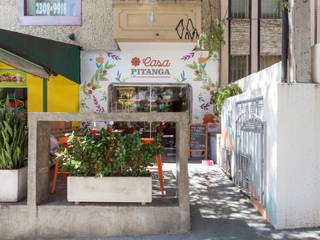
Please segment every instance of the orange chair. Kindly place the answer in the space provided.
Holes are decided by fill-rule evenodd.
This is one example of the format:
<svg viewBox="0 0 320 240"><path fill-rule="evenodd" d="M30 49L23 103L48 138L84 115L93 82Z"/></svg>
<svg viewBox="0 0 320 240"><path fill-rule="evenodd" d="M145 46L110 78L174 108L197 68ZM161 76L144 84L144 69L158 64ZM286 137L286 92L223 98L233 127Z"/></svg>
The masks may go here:
<svg viewBox="0 0 320 240"><path fill-rule="evenodd" d="M63 176L64 183L67 184L67 177L69 174L69 172L64 172L60 171L60 166L59 168L60 162L58 158L55 159L54 173L52 185L51 193L54 193L56 188L57 175L62 174ZM62 136L63 137L58 137L58 142L66 147L67 147L67 145L68 137Z"/></svg>
<svg viewBox="0 0 320 240"><path fill-rule="evenodd" d="M163 198L164 194L164 181L162 167L162 161L161 154L158 154L156 157L158 171L158 175L160 184L160 189L161 195ZM152 138L141 138L141 139L145 144L149 144L153 142L155 140Z"/></svg>

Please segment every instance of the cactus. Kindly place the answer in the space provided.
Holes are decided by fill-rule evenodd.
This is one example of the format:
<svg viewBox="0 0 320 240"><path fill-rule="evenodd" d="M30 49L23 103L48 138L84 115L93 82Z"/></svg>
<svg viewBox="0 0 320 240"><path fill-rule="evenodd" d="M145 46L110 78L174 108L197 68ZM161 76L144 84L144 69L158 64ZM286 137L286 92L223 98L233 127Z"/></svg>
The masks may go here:
<svg viewBox="0 0 320 240"><path fill-rule="evenodd" d="M12 108L6 106L6 107L0 110L0 169L17 169L22 168L26 159L27 149L27 129L25 123L21 117L16 109Z"/></svg>

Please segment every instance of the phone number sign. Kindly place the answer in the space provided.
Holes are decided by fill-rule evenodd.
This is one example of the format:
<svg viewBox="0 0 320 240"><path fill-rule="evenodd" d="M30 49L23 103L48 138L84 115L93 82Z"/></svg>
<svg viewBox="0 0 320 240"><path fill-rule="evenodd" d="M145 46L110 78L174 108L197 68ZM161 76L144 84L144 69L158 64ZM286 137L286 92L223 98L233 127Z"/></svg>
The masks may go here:
<svg viewBox="0 0 320 240"><path fill-rule="evenodd" d="M40 16L46 15L51 16L67 16L68 14L68 8L67 3L63 2L53 2L47 1L49 2L36 2L35 5L35 15Z"/></svg>
<svg viewBox="0 0 320 240"><path fill-rule="evenodd" d="M81 0L19 0L19 19L21 25L81 25Z"/></svg>

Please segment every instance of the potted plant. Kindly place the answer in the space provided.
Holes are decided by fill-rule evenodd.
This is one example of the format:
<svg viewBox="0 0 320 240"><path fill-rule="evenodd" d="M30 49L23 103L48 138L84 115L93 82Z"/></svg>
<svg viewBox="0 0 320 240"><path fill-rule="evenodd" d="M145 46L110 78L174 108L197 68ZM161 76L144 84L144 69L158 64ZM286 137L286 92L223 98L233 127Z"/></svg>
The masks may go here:
<svg viewBox="0 0 320 240"><path fill-rule="evenodd" d="M126 133L117 133L103 129L101 129L98 134L89 133L84 136L76 136L72 133L68 141L68 147L61 151L58 155L62 162L62 169L69 172L67 194L68 201L73 202L136 202L147 203L152 201L152 180L151 175L147 168L154 163L156 155L160 153L161 149L158 139L149 144L144 144L138 131L130 134Z"/></svg>
<svg viewBox="0 0 320 240"><path fill-rule="evenodd" d="M0 183L0 202L16 202L26 197L27 191L27 168L25 165L27 150L27 138L28 138L26 125L16 109L7 106L0 110Z"/></svg>

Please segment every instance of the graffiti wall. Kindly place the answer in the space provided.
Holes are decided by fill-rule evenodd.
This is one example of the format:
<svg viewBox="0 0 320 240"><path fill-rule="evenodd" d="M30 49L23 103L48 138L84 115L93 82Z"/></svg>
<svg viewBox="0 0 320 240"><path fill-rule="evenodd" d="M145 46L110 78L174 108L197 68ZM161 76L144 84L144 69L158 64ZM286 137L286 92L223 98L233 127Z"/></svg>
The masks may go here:
<svg viewBox="0 0 320 240"><path fill-rule="evenodd" d="M111 83L145 83L146 85L152 83L160 84L164 83L189 84L192 89L192 122L202 122L205 115L213 114L213 107L210 101L210 94L219 78L218 71L218 59L213 59L207 60L207 52L199 51L186 52L178 51L129 51L125 52L119 51L83 51L81 58L81 77L82 81L81 88L81 112L105 112L109 111L108 106L109 97L108 88Z"/></svg>

